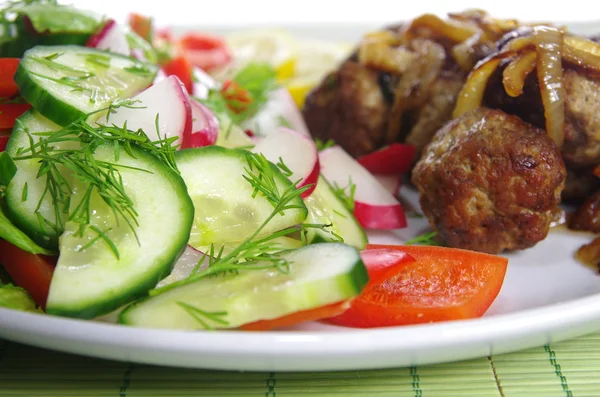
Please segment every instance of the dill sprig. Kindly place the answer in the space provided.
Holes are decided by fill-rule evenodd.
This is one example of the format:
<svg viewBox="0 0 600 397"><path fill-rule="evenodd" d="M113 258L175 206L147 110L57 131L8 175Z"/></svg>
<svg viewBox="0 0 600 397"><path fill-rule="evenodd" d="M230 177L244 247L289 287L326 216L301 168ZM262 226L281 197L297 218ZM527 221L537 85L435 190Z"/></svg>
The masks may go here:
<svg viewBox="0 0 600 397"><path fill-rule="evenodd" d="M341 201L348 211L353 212L355 205L355 201L354 199L356 191L356 186L349 177L347 185L343 187L339 186L336 182L333 182L331 186L333 192L340 201Z"/></svg>
<svg viewBox="0 0 600 397"><path fill-rule="evenodd" d="M51 132L30 133L22 123L17 119L17 127L22 129L29 135L29 146L20 148L13 160L37 160L40 166L37 177L46 177L46 184L35 211L36 215L43 226L49 226L57 232L64 230L65 221L77 223L77 235L81 237L89 229L97 235L91 242L102 240L106 243L118 259L119 255L115 245L107 235L109 230L101 230L90 225L94 194L98 195L111 211L117 223L124 222L136 237L137 215L133 202L126 192L120 170L131 169L142 172L150 172L143 169L97 160L94 156L97 147L113 142L115 160L118 161L121 150L134 158L133 145L153 155L177 172L173 144L177 137L152 141L143 130L129 130L127 126L105 125L92 125L87 120L91 115L101 112L110 112L121 106L130 107L136 103L130 100L113 103L110 107L88 114L59 130ZM85 189L79 202L73 205L71 195L74 185L70 176L74 177ZM46 197L50 197L55 220L54 222L42 216L40 209ZM25 190L22 195L26 196Z"/></svg>
<svg viewBox="0 0 600 397"><path fill-rule="evenodd" d="M438 246L442 245L438 239L438 234L435 230L430 232L424 233L413 238L409 240L404 243L406 245L419 245Z"/></svg>
<svg viewBox="0 0 600 397"><path fill-rule="evenodd" d="M266 226L276 217L288 210L300 208L292 202L311 187L307 186L297 188L293 183L282 189L276 184L276 167L265 159L264 155L247 152L246 159L248 165L245 169L244 179L254 188L253 196L260 194L266 198L273 206L272 212L254 232L229 253L225 255L222 248L217 252L212 244L210 250L201 259L193 270L188 278L170 284L151 291L149 295L157 295L181 286L187 285L207 277L231 272L236 273L242 270L276 269L282 272L288 272L290 263L282 254L281 246L272 240L301 231L301 227L292 227L265 236L261 235ZM201 269L201 265L208 258L208 265L205 269Z"/></svg>
<svg viewBox="0 0 600 397"><path fill-rule="evenodd" d="M325 141L322 140L318 138L316 138L315 141L315 143L319 152L336 145L335 141L333 139L329 139Z"/></svg>

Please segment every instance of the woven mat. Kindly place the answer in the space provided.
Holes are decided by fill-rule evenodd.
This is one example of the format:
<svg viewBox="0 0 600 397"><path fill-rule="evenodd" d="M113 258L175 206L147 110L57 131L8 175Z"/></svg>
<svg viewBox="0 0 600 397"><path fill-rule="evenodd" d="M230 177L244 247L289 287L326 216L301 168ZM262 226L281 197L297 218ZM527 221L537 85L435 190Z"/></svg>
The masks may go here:
<svg viewBox="0 0 600 397"><path fill-rule="evenodd" d="M116 362L77 356L45 350L0 340L0 396L23 397L63 396L164 397L194 396L269 397L330 396L343 397L453 397L476 396L512 397L531 396L547 397L562 396L600 396L600 333L581 338L515 353L447 364L418 367L380 370L333 372L293 373L229 372L172 368Z"/></svg>

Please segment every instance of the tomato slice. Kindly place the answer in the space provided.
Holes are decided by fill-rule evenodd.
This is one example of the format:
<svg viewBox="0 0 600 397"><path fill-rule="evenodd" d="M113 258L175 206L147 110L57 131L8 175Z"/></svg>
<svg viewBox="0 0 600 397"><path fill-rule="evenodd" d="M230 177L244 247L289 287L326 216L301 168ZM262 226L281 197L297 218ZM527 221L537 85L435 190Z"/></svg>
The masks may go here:
<svg viewBox="0 0 600 397"><path fill-rule="evenodd" d="M138 35L146 40L151 43L152 41L152 18L140 14L134 13L130 13L128 19L128 23L131 29Z"/></svg>
<svg viewBox="0 0 600 397"><path fill-rule="evenodd" d="M193 89L193 79L192 74L193 72L191 63L183 56L179 56L169 60L164 66L163 64L162 69L167 76L175 75L179 78L186 88L187 92L191 94Z"/></svg>
<svg viewBox="0 0 600 397"><path fill-rule="evenodd" d="M365 155L358 158L357 161L371 173L385 175L396 175L408 172L415 156L416 149L415 145L396 143L390 145Z"/></svg>
<svg viewBox="0 0 600 397"><path fill-rule="evenodd" d="M54 268L57 258L40 255L32 254L23 250L4 240L0 240L0 262L4 268L17 285L25 289L40 307L45 308L47 298Z"/></svg>
<svg viewBox="0 0 600 397"><path fill-rule="evenodd" d="M209 71L218 67L224 66L230 62L232 58L230 53L226 46L225 42L221 38L205 34L191 33L181 37L178 43L179 48L192 64L206 71Z"/></svg>
<svg viewBox="0 0 600 397"><path fill-rule="evenodd" d="M227 103L227 107L233 112L237 114L241 113L248 109L251 105L253 101L252 94L236 82L232 80L227 80L222 84L221 92Z"/></svg>
<svg viewBox="0 0 600 397"><path fill-rule="evenodd" d="M10 129L5 129L7 130L0 130L0 152L3 152L6 148L6 146L10 137L11 131Z"/></svg>
<svg viewBox="0 0 600 397"><path fill-rule="evenodd" d="M32 106L29 104L0 104L0 129L12 129L15 123L15 120L22 114Z"/></svg>
<svg viewBox="0 0 600 397"><path fill-rule="evenodd" d="M0 58L0 97L9 98L13 96L18 93L18 87L14 80L14 75L19 64L20 60L19 58Z"/></svg>
<svg viewBox="0 0 600 397"><path fill-rule="evenodd" d="M483 315L497 296L503 283L507 267L508 258L459 249L429 246L402 246L368 245L367 249L377 249L381 252L405 252L416 259L416 263L403 267L401 272L373 287L365 290L359 297L352 301L351 307L341 315L328 319L330 323L344 326L365 328L403 325L473 318Z"/></svg>
<svg viewBox="0 0 600 397"><path fill-rule="evenodd" d="M392 251L385 249L374 248L361 251L361 257L367 268L369 276L369 282L365 288L367 290L377 285L387 278L397 275L407 265L415 262L415 259L406 253L401 251ZM314 321L340 315L346 311L351 306L351 301L344 301L294 313L274 319L268 320L262 320L244 325L240 327L243 330L267 330L278 328L287 327L309 321Z"/></svg>

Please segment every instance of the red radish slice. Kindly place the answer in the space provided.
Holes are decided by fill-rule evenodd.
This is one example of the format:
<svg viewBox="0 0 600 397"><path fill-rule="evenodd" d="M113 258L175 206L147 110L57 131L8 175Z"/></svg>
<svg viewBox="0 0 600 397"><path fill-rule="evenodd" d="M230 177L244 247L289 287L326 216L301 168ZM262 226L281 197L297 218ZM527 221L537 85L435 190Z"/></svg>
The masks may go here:
<svg viewBox="0 0 600 397"><path fill-rule="evenodd" d="M349 180L356 185L356 189L354 198L355 204L354 214L361 225L366 228L381 229L396 229L406 227L406 217L400 202L365 169L339 146L335 146L322 151L319 155L322 175L333 184L343 187L348 185Z"/></svg>
<svg viewBox="0 0 600 397"><path fill-rule="evenodd" d="M189 147L200 147L214 145L217 140L219 131L219 124L217 119L213 113L205 106L199 102L191 98L192 114L192 120L193 120L191 137L190 138Z"/></svg>
<svg viewBox="0 0 600 397"><path fill-rule="evenodd" d="M167 76L162 69L159 69L152 84L154 85L163 80L167 78Z"/></svg>
<svg viewBox="0 0 600 397"><path fill-rule="evenodd" d="M280 88L271 93L267 102L262 110L252 118L243 123L242 128L252 130L256 135L265 136L278 131L279 127L287 127L303 135L310 137L310 134L302 116L296 104L286 88Z"/></svg>
<svg viewBox="0 0 600 397"><path fill-rule="evenodd" d="M97 33L91 36L85 46L108 51L124 55L130 55L130 48L125 35L123 31L113 19L107 21L101 30Z"/></svg>
<svg viewBox="0 0 600 397"><path fill-rule="evenodd" d="M121 127L126 123L128 129L133 130L142 129L151 140L179 137L175 143L183 148L188 147L192 128L192 111L189 97L185 88L177 77L169 76L132 98L139 101L133 108L123 107L119 108L113 113L107 116L107 123ZM158 115L158 132L156 128L156 119Z"/></svg>
<svg viewBox="0 0 600 397"><path fill-rule="evenodd" d="M284 163L293 174L288 178L294 182L299 181L296 187L301 187L312 183L312 187L302 194L303 198L307 197L314 191L320 172L320 168L318 150L313 140L288 128L281 127L278 131L267 136L261 139L252 150L254 153L262 153L270 162L277 163L282 159Z"/></svg>
<svg viewBox="0 0 600 397"><path fill-rule="evenodd" d="M389 175L396 175L407 172L409 171L414 158L416 149L414 145L394 143L390 145L358 158L357 161L371 173Z"/></svg>
<svg viewBox="0 0 600 397"><path fill-rule="evenodd" d="M375 178L387 191L397 198L399 194L399 190L401 185L401 177L398 175L386 175L372 174Z"/></svg>

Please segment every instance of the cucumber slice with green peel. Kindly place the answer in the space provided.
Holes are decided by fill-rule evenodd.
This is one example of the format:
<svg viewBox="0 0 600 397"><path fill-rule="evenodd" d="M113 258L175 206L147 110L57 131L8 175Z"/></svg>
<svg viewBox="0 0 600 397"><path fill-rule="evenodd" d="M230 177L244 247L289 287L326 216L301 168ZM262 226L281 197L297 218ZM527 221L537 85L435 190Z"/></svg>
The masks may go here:
<svg viewBox="0 0 600 397"><path fill-rule="evenodd" d="M312 194L304 200L308 209L307 224L324 224L332 226L325 229L307 228L307 239L309 243L330 242L339 241L340 237L345 243L362 250L368 242L367 235L354 216L344 205L342 201L337 197L328 181L324 177L320 177L316 187Z"/></svg>
<svg viewBox="0 0 600 397"><path fill-rule="evenodd" d="M22 20L15 20L17 21L10 22L6 21L0 22L0 57L7 57L20 58L23 56L24 52L38 44L38 37L32 34L26 28Z"/></svg>
<svg viewBox="0 0 600 397"><path fill-rule="evenodd" d="M35 33L48 35L58 33L65 34L87 34L88 37L98 29L103 22L103 18L101 15L79 9L69 6L54 4L46 4L34 3L17 8L15 12L21 16L26 16L29 24Z"/></svg>
<svg viewBox="0 0 600 397"><path fill-rule="evenodd" d="M78 231L79 225L69 221L65 225L65 230L60 239L60 254L50 287L46 310L50 314L89 319L108 313L144 295L169 273L173 265L186 246L193 218L193 205L186 191L185 184L179 175L156 157L132 145L131 153L123 149L117 150L113 144L106 144L97 148L94 154L95 161L112 163L119 172L125 192L131 201L133 209L137 212L135 234L122 218L115 218L115 213L100 197L96 191L92 192L90 208L94 210L89 223L81 236ZM86 187L75 184L71 202L76 207L86 195Z"/></svg>
<svg viewBox="0 0 600 397"><path fill-rule="evenodd" d="M56 250L58 246L58 239L63 230L60 226L66 217L66 213L57 213L53 204L52 196L46 192L46 186L47 176L37 177L40 168L39 159L14 160L17 171L5 190L5 200L7 212L14 224L28 235L39 245L50 250ZM31 142L38 142L40 138L36 133L57 131L62 128L42 116L34 110L30 109L18 118L6 148L6 153L13 159L30 154L28 151L20 152L30 147ZM54 145L57 150L73 146L73 142L67 142ZM64 178L70 180L68 173L62 169Z"/></svg>
<svg viewBox="0 0 600 397"><path fill-rule="evenodd" d="M274 205L261 193L254 195L254 187L243 177L248 174L249 156L257 156L243 149L229 149L217 146L208 146L199 148L180 150L175 155L177 166L186 184L195 208L195 217L189 242L192 247L199 248L212 244L216 245L244 240L252 235L274 211ZM294 207L274 216L262 231L260 235L267 235L303 222L307 214L306 207L298 195L288 204ZM273 164L269 163L268 171L272 176L276 189L280 192L294 186Z"/></svg>
<svg viewBox="0 0 600 397"><path fill-rule="evenodd" d="M128 98L148 87L152 82L158 69L156 65L147 64L129 57L90 48L74 46L37 46L26 52L18 67L14 78L20 90L21 95L41 114L57 124L64 126L93 112L106 108L117 99ZM102 115L98 114L91 119L98 119Z"/></svg>
<svg viewBox="0 0 600 397"><path fill-rule="evenodd" d="M162 292L133 304L120 313L119 322L128 325L147 327L180 329L233 328L256 321L276 318L293 313L343 301L358 296L368 281L368 275L357 249L344 244L338 243L321 243L307 246L288 252L283 256L290 264L287 272L282 272L275 269L257 269L241 270L236 274L228 273L221 276L202 278L189 284L179 286L171 289L167 288Z"/></svg>

